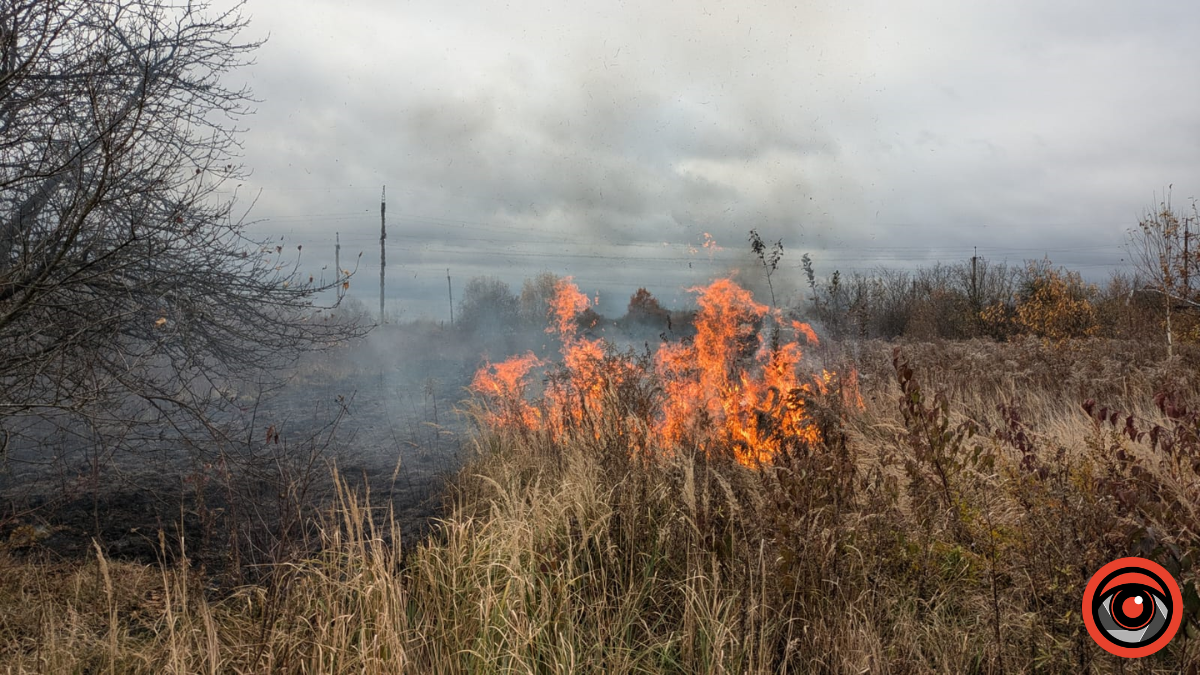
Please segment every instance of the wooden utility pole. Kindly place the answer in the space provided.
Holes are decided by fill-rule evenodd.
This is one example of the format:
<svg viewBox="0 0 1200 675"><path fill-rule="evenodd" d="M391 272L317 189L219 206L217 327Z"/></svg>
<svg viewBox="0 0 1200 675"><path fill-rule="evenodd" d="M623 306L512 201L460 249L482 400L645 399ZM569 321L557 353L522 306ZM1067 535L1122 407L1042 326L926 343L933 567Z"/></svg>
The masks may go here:
<svg viewBox="0 0 1200 675"><path fill-rule="evenodd" d="M976 326L976 335L980 332L982 321L982 305L978 288L977 265L978 260L977 247L974 247L974 252L971 261L971 306L973 317L972 323Z"/></svg>
<svg viewBox="0 0 1200 675"><path fill-rule="evenodd" d="M974 247L974 253L971 259L971 290L973 301L977 302L978 296L977 273L977 262L978 258L977 253L977 247Z"/></svg>
<svg viewBox="0 0 1200 675"><path fill-rule="evenodd" d="M1183 297L1190 299L1191 295L1190 290L1189 263L1190 251L1189 247L1190 231L1190 218L1185 217L1183 220L1184 233L1183 240L1184 253L1183 257L1182 276Z"/></svg>
<svg viewBox="0 0 1200 675"><path fill-rule="evenodd" d="M386 186L383 186L381 197L381 226L380 245L381 249L380 266L380 324L385 323L385 283L386 251L385 247L386 233Z"/></svg>
<svg viewBox="0 0 1200 675"><path fill-rule="evenodd" d="M453 308L453 297L450 273L449 267L447 270L447 277L449 298L450 312L450 320L451 326L452 328L454 323Z"/></svg>
<svg viewBox="0 0 1200 675"><path fill-rule="evenodd" d="M335 233L335 282L336 286L335 291L337 297L339 301L343 296L343 289L341 281L342 271L341 273L340 258L340 233Z"/></svg>
<svg viewBox="0 0 1200 675"><path fill-rule="evenodd" d="M1166 241L1166 252L1164 270L1164 275L1166 290L1165 294L1166 320L1166 333L1168 353L1168 358L1173 357L1173 335L1171 321L1171 317L1173 301L1172 295L1174 278L1171 266L1171 242L1169 237Z"/></svg>

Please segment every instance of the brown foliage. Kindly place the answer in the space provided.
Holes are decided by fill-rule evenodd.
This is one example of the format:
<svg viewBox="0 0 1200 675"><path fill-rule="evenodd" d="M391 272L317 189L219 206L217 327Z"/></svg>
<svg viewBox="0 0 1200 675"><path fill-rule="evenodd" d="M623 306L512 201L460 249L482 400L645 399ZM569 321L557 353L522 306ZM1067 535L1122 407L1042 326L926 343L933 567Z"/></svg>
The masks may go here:
<svg viewBox="0 0 1200 675"><path fill-rule="evenodd" d="M1097 293L1094 286L1084 283L1077 272L1051 267L1047 261L1041 263L1029 263L1028 276L1017 303L1015 321L1018 328L1024 333L1056 341L1072 338L1091 337L1099 328L1095 309L1088 297Z"/></svg>

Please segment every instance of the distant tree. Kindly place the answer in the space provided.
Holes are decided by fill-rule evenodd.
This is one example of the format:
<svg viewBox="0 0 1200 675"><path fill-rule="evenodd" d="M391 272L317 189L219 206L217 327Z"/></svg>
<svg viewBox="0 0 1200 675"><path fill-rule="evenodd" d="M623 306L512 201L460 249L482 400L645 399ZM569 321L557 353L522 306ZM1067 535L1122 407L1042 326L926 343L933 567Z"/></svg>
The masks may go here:
<svg viewBox="0 0 1200 675"><path fill-rule="evenodd" d="M1020 329L1016 320L1016 309L1014 301L1010 298L1003 300L999 300L991 303L982 309L979 316L981 329L983 335L999 341L1007 340L1019 333Z"/></svg>
<svg viewBox="0 0 1200 675"><path fill-rule="evenodd" d="M836 269L826 281L822 282L816 276L814 266L810 255L806 253L801 257L801 264L810 292L810 304L809 313L812 319L819 322L833 340L840 340L860 332L861 323L870 311L866 304L866 287L861 278L848 284L840 271Z"/></svg>
<svg viewBox="0 0 1200 675"><path fill-rule="evenodd" d="M913 280L914 305L906 331L907 336L925 339L935 338L958 339L969 336L972 332L972 328L977 322L971 311L971 305L967 292L956 282L960 275L954 266L934 262L932 266L920 268L915 272Z"/></svg>
<svg viewBox="0 0 1200 675"><path fill-rule="evenodd" d="M1089 298L1096 294L1095 286L1083 282L1078 272L1053 267L1049 260L1028 262L1026 274L1016 305L1016 323L1023 332L1052 340L1087 337L1097 333L1099 326L1096 310Z"/></svg>
<svg viewBox="0 0 1200 675"><path fill-rule="evenodd" d="M659 301L645 288L639 288L631 297L628 304L626 314L626 321L630 323L663 327L667 325L670 313L660 305Z"/></svg>
<svg viewBox="0 0 1200 675"><path fill-rule="evenodd" d="M319 293L348 282L340 272L324 283L298 271L300 249L249 238L242 218L234 212L241 120L253 102L247 90L228 86L222 77L246 62L260 43L238 39L245 25L237 2L214 9L205 2L165 3L152 0L19 0L0 3L0 393L0 433L7 414L88 414L93 429L115 429L112 438L125 439L133 422L158 431L180 427L179 413L212 424L212 406L225 404L225 384L232 380L267 377L304 350L329 345L361 328L323 319L313 304ZM124 412L120 403L141 403L137 413Z"/></svg>
<svg viewBox="0 0 1200 675"><path fill-rule="evenodd" d="M1010 266L1004 263L994 263L983 257L975 256L969 260L950 267L949 287L959 301L959 306L966 315L954 321L961 330L961 337L975 337L992 334L994 338L1000 336L994 332L997 326L985 320L985 315L990 309L994 314L999 305L1011 310L1011 302L1016 290L1015 283L1021 268Z"/></svg>
<svg viewBox="0 0 1200 675"><path fill-rule="evenodd" d="M877 322L874 329L874 336L890 339L903 335L912 316L914 301L914 292L911 273L900 270L881 269L877 272L878 278L877 302L879 307L875 314Z"/></svg>
<svg viewBox="0 0 1200 675"><path fill-rule="evenodd" d="M1095 304L1102 334L1109 337L1125 339L1159 339L1162 333L1158 326L1160 320L1161 298L1158 294L1139 293L1139 282L1134 276L1125 271L1118 270L1113 272L1107 281L1099 290Z"/></svg>
<svg viewBox="0 0 1200 675"><path fill-rule="evenodd" d="M591 307L586 307L576 318L576 322L582 332L587 332L599 328L606 318L597 312Z"/></svg>
<svg viewBox="0 0 1200 675"><path fill-rule="evenodd" d="M850 277L847 284L847 292L849 303L848 314L851 334L859 339L865 339L873 336L875 323L878 314L879 278L855 272Z"/></svg>
<svg viewBox="0 0 1200 675"><path fill-rule="evenodd" d="M1165 318L1165 330L1168 353L1172 354L1176 336L1180 334L1200 336L1195 310L1200 309L1200 296L1196 293L1197 273L1200 269L1200 249L1191 234L1200 227L1200 216L1195 201L1191 207L1191 214L1173 209L1169 194L1155 210L1147 211L1140 220L1137 228L1129 230L1128 247L1142 283L1141 290L1159 295ZM1177 311L1182 309L1189 310L1184 326L1173 326L1173 319Z"/></svg>
<svg viewBox="0 0 1200 675"><path fill-rule="evenodd" d="M540 330L546 327L550 302L554 297L556 285L561 277L549 272L543 272L532 278L524 281L518 303L518 311L520 320L525 324Z"/></svg>
<svg viewBox="0 0 1200 675"><path fill-rule="evenodd" d="M483 335L511 333L516 327L518 322L518 298L514 296L506 283L493 277L477 276L469 279L464 289L458 312L458 326L469 333Z"/></svg>

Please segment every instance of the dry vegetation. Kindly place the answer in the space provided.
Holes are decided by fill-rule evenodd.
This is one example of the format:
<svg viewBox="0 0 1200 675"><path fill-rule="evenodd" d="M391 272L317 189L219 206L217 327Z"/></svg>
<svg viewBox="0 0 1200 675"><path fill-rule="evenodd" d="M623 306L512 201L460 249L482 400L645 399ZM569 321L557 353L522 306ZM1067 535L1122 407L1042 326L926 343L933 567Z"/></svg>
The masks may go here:
<svg viewBox="0 0 1200 675"><path fill-rule="evenodd" d="M792 429L759 414L760 437L777 445L772 460L762 465L720 438L729 421L709 417L713 437L659 448L653 430L662 420L664 383L645 357L610 352L550 367L551 397L518 389L479 395L477 455L460 473L437 532L413 551L395 550L395 518L364 508L369 499L344 482L307 554L275 565L256 585L217 592L184 560L154 567L112 562L99 555L87 563L39 563L7 554L0 558L0 653L8 671L86 672L1189 672L1200 666L1195 592L1200 458L1198 415L1182 404L1199 398L1198 353L1185 348L1165 362L1160 348L1096 339L1070 342L974 342L859 345L857 355L810 346L801 369L859 374L856 393L850 377L824 376L793 391L811 425ZM1185 627L1167 648L1150 658L1120 663L1088 638L1079 615L1083 587L1091 573L1115 557L1139 554L1164 564L1185 588ZM721 367L754 379L753 351L782 348L766 338ZM557 404L557 417L496 417L524 405L548 415ZM761 328L765 312L743 314L739 320ZM163 542L162 549L186 549L186 542Z"/></svg>

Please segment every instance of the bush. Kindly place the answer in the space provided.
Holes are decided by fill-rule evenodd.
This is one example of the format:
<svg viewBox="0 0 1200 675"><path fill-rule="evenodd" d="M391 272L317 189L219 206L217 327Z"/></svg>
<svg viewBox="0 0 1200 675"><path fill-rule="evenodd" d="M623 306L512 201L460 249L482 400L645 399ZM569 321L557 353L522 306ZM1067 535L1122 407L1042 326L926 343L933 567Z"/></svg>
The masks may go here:
<svg viewBox="0 0 1200 675"><path fill-rule="evenodd" d="M1047 339L1059 341L1071 338L1091 337L1099 330L1096 310L1089 299L1098 293L1094 285L1084 283L1078 272L1051 267L1047 261L1029 263L1016 308L1016 324L1023 332Z"/></svg>
<svg viewBox="0 0 1200 675"><path fill-rule="evenodd" d="M538 331L544 329L548 326L549 304L555 293L555 289L561 277L549 272L543 272L532 278L524 281L518 303L518 313L522 323Z"/></svg>
<svg viewBox="0 0 1200 675"><path fill-rule="evenodd" d="M457 325L469 334L491 335L509 333L516 329L518 321L518 299L512 294L508 285L504 282L493 277L478 276L470 278L464 289L457 318Z"/></svg>
<svg viewBox="0 0 1200 675"><path fill-rule="evenodd" d="M639 288L631 297L628 304L625 319L626 323L665 328L669 321L670 313L660 305L659 301L645 288Z"/></svg>

